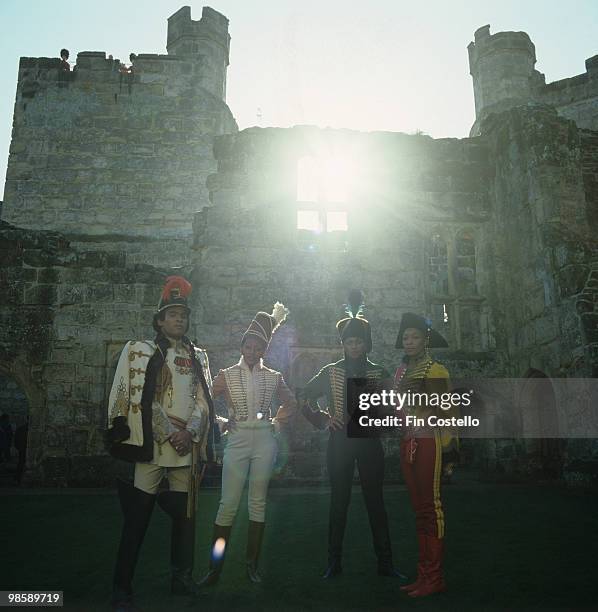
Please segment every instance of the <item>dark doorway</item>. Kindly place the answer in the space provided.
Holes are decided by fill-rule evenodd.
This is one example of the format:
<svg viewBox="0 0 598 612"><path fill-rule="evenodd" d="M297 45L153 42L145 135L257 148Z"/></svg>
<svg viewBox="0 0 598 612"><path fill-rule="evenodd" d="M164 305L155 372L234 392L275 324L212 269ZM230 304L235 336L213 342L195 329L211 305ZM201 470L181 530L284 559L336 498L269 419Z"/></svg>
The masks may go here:
<svg viewBox="0 0 598 612"><path fill-rule="evenodd" d="M25 469L26 461L26 452L28 435L29 403L25 393L16 380L10 376L0 372L0 487L13 486L21 484Z"/></svg>

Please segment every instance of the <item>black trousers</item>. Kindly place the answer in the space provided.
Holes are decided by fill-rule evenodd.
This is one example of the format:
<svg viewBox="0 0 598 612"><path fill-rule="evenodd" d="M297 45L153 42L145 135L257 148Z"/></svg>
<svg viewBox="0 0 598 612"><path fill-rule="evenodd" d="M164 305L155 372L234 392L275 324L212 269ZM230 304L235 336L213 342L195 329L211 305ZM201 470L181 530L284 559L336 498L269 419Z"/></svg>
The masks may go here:
<svg viewBox="0 0 598 612"><path fill-rule="evenodd" d="M361 486L368 514L374 548L379 564L393 563L387 516L383 500L384 454L380 439L348 438L344 430L331 432L327 450L327 465L331 488L331 494L329 520L329 561L340 560L352 487L352 483L355 463L357 463Z"/></svg>

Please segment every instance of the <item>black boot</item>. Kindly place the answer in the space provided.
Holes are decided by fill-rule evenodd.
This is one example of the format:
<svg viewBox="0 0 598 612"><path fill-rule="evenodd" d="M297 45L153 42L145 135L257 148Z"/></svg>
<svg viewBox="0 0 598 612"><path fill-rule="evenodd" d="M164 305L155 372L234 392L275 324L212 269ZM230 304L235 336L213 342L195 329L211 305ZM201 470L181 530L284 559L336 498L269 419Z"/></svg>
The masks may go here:
<svg viewBox="0 0 598 612"><path fill-rule="evenodd" d="M134 611L139 609L133 604L132 581L141 546L152 514L156 496L147 493L135 487L129 482L117 479L117 488L124 520L121 538L114 572L112 602L113 609L119 611Z"/></svg>
<svg viewBox="0 0 598 612"><path fill-rule="evenodd" d="M222 570L227 549L228 549L232 526L222 526L215 523L213 530L212 544L210 552L210 559L209 570L199 583L199 587L214 586L218 581Z"/></svg>
<svg viewBox="0 0 598 612"><path fill-rule="evenodd" d="M187 518L186 514L187 510L188 494L184 492L168 491L161 491L157 497L157 504L172 518L171 545L171 566L172 572L171 593L175 595L197 595L199 591L198 583L193 580L192 575L194 560L195 536L195 517Z"/></svg>
<svg viewBox="0 0 598 612"><path fill-rule="evenodd" d="M398 578L402 583L406 583L408 579L407 576L402 573L393 565L392 560L388 561L378 563L378 575L388 577Z"/></svg>
<svg viewBox="0 0 598 612"><path fill-rule="evenodd" d="M265 523L253 521L249 520L246 558L247 566L247 575L251 582L256 583L261 583L262 579L258 571L258 560L262 542Z"/></svg>
<svg viewBox="0 0 598 612"><path fill-rule="evenodd" d="M375 514L373 512L369 513L370 524L373 538L374 547L378 560L377 574L381 576L397 578L404 584L408 581L407 576L394 567L391 543L386 515L386 513L383 509Z"/></svg>
<svg viewBox="0 0 598 612"><path fill-rule="evenodd" d="M395 567L393 563L392 552L390 547L390 543L389 539L384 548L377 548L378 556L378 565L377 572L379 576L391 577L399 579L403 585L407 583L408 577Z"/></svg>
<svg viewBox="0 0 598 612"><path fill-rule="evenodd" d="M322 576L323 579L330 579L341 574L342 572L342 566L340 557L330 557L328 566Z"/></svg>

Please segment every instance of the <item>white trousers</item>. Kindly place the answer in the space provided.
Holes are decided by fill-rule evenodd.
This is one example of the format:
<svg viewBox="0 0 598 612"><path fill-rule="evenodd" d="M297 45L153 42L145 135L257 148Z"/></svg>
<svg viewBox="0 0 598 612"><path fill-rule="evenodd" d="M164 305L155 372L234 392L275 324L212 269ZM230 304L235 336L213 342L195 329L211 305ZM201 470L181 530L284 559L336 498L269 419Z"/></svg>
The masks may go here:
<svg viewBox="0 0 598 612"><path fill-rule="evenodd" d="M190 466L176 467L163 467L148 463L135 463L134 486L149 494L157 494L160 483L165 475L168 479L170 491L184 492L188 492Z"/></svg>
<svg viewBox="0 0 598 612"><path fill-rule="evenodd" d="M276 457L277 445L273 435L273 427L268 423L249 423L237 422L235 430L227 434L228 441L224 450L223 462L221 499L215 522L222 526L231 526L236 515L245 483L249 475L248 500L249 521L265 522L266 496Z"/></svg>

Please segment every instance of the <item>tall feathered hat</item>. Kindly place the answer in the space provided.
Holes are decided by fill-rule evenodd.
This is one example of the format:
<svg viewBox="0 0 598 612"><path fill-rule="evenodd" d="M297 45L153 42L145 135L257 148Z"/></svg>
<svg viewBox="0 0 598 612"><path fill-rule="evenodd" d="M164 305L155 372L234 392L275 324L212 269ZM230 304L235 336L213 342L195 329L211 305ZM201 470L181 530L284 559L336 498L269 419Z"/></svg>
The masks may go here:
<svg viewBox="0 0 598 612"><path fill-rule="evenodd" d="M189 313L188 297L192 290L191 284L184 278L180 276L170 276L166 278L166 283L161 294L156 313L159 313L168 308L174 306L183 306Z"/></svg>
<svg viewBox="0 0 598 612"><path fill-rule="evenodd" d="M341 342L350 337L355 337L360 338L365 342L366 348L366 352L370 352L372 348L371 328L369 323L363 316L364 303L363 298L363 293L359 290L355 289L350 292L348 298L348 302L345 306L345 311L348 316L338 321L336 325Z"/></svg>
<svg viewBox="0 0 598 612"><path fill-rule="evenodd" d="M273 334L289 314L289 310L280 302L276 302L273 307L272 314L261 311L256 314L242 338L242 345L248 337L253 336L257 337L268 345Z"/></svg>
<svg viewBox="0 0 598 612"><path fill-rule="evenodd" d="M395 346L398 350L403 348L403 335L406 329L410 328L414 328L419 330L426 334L427 344L428 348L448 348L448 343L440 333L433 329L431 320L412 313L403 313Z"/></svg>

